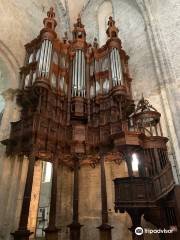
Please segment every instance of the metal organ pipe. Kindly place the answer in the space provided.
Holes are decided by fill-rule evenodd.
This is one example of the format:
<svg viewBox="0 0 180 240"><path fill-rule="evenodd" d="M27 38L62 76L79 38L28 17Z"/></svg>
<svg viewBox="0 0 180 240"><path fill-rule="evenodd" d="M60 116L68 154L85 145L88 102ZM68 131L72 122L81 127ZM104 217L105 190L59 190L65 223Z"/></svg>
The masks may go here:
<svg viewBox="0 0 180 240"><path fill-rule="evenodd" d="M49 77L48 76L48 74L50 69L50 65L52 49L52 43L48 40L44 40L41 47L40 57L39 64L39 76Z"/></svg>
<svg viewBox="0 0 180 240"><path fill-rule="evenodd" d="M112 74L113 86L115 86L115 69L114 60L113 49L111 52L111 62Z"/></svg>
<svg viewBox="0 0 180 240"><path fill-rule="evenodd" d="M114 72L113 76L114 74L113 80L114 78L114 84L116 87L116 69L115 62L114 49L112 51L113 62Z"/></svg>
<svg viewBox="0 0 180 240"><path fill-rule="evenodd" d="M113 86L116 85L122 84L122 73L121 62L118 49L114 48L113 48L110 55L111 62L112 78L113 82Z"/></svg>
<svg viewBox="0 0 180 240"><path fill-rule="evenodd" d="M52 49L52 44L49 40L48 43L49 41L48 47L48 51L46 65L46 74L48 78L48 75L50 68L51 57Z"/></svg>
<svg viewBox="0 0 180 240"><path fill-rule="evenodd" d="M122 84L123 84L122 79L123 81L122 76L122 71L121 62L120 55L117 49L118 64L119 68L119 78Z"/></svg>
<svg viewBox="0 0 180 240"><path fill-rule="evenodd" d="M81 85L82 93L83 98L85 95L85 86L84 82L85 72L85 65L84 52L82 52L82 87Z"/></svg>
<svg viewBox="0 0 180 240"><path fill-rule="evenodd" d="M82 75L80 74L82 73L81 70L82 72L81 65L81 50L78 50L78 72L77 70L78 74L78 96L82 95L81 94L81 79Z"/></svg>
<svg viewBox="0 0 180 240"><path fill-rule="evenodd" d="M41 76L42 65L44 52L45 45L45 41L43 41L41 48L40 54L39 67L38 75Z"/></svg>
<svg viewBox="0 0 180 240"><path fill-rule="evenodd" d="M118 70L118 80L119 84L122 84L121 79L121 65L119 53L118 49L115 49L116 51L117 64Z"/></svg>
<svg viewBox="0 0 180 240"><path fill-rule="evenodd" d="M112 77L113 85L114 87L114 81L115 74L115 70L114 66L115 68L114 63L113 50L112 50L110 55L111 61L111 65Z"/></svg>
<svg viewBox="0 0 180 240"><path fill-rule="evenodd" d="M116 74L117 78L117 83L120 84L121 84L120 73L119 65L120 65L118 57L118 53L119 54L117 49L114 49L115 55L116 67L117 67L116 71L117 70Z"/></svg>
<svg viewBox="0 0 180 240"><path fill-rule="evenodd" d="M78 76L77 68L78 64L78 54L76 50L75 64L75 97L77 95L78 87L77 83L78 85L78 78L77 80Z"/></svg>
<svg viewBox="0 0 180 240"><path fill-rule="evenodd" d="M45 40L45 48L43 61L42 70L42 76L46 77L46 62L47 58L48 44L48 40Z"/></svg>
<svg viewBox="0 0 180 240"><path fill-rule="evenodd" d="M84 52L81 50L76 50L76 53L73 62L73 83L72 88L73 96L85 96L85 59Z"/></svg>
<svg viewBox="0 0 180 240"><path fill-rule="evenodd" d="M118 80L117 67L117 62L116 58L115 49L113 49L114 62L115 72L115 85L118 85Z"/></svg>
<svg viewBox="0 0 180 240"><path fill-rule="evenodd" d="M83 91L83 96L85 96L85 57L83 52L82 57L82 64L83 62L82 67L83 75L82 79L83 85L82 83Z"/></svg>
<svg viewBox="0 0 180 240"><path fill-rule="evenodd" d="M72 94L74 97L74 86L75 72L75 58L74 56L73 63L73 67L72 72L73 70L72 80L73 78L72 83Z"/></svg>
<svg viewBox="0 0 180 240"><path fill-rule="evenodd" d="M81 56L81 64L80 69L81 67L80 73L81 73L80 78L81 82L80 80L80 86L81 96L83 96L83 58L82 60L83 57L82 50L80 54Z"/></svg>
<svg viewBox="0 0 180 240"><path fill-rule="evenodd" d="M81 87L80 85L81 92L81 96L84 96L84 88L83 84L84 72L83 59L83 54L84 54L82 50L81 53Z"/></svg>
<svg viewBox="0 0 180 240"><path fill-rule="evenodd" d="M79 89L81 97L83 93L82 88L82 78L83 76L82 77L83 73L82 58L82 51L80 51L80 70L79 68L80 76L80 84L78 85L80 85Z"/></svg>

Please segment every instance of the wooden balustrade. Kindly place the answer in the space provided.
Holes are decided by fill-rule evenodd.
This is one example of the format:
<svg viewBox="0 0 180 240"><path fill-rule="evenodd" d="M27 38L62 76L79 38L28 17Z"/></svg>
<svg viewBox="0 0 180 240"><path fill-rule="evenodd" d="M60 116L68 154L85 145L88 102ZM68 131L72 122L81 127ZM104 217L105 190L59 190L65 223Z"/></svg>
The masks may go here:
<svg viewBox="0 0 180 240"><path fill-rule="evenodd" d="M135 177L117 178L114 180L115 188L115 211L120 210L124 208L141 207L151 207L156 206L156 201L168 194L174 187L175 183L174 182L172 173L171 166L172 165L168 164L167 165L161 172L158 176L152 178L148 177Z"/></svg>

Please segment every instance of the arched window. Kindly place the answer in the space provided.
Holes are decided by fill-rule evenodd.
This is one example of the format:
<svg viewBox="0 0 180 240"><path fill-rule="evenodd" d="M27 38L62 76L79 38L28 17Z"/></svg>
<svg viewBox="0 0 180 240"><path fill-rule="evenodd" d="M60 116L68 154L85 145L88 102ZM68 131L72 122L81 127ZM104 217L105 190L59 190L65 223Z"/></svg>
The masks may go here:
<svg viewBox="0 0 180 240"><path fill-rule="evenodd" d="M105 43L107 39L106 31L107 27L108 20L109 16L113 16L112 5L111 1L105 1L105 3L104 1L100 7L99 6L98 13L98 18L99 34L99 42L100 46L105 44Z"/></svg>

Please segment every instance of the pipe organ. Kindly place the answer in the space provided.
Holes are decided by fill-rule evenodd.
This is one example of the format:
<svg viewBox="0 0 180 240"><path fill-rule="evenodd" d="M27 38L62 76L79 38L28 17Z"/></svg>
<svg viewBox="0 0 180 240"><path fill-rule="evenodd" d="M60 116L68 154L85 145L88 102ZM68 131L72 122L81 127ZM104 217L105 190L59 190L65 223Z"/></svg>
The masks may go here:
<svg viewBox="0 0 180 240"><path fill-rule="evenodd" d="M85 97L86 93L85 84L85 56L83 51L79 49L77 50L76 51L75 56L73 60L73 74L72 95L75 96L80 96Z"/></svg>
<svg viewBox="0 0 180 240"><path fill-rule="evenodd" d="M47 78L49 75L51 59L52 51L52 45L51 41L47 40L44 40L42 43L40 53L40 58L38 60L39 64L38 69L38 75L39 77L43 77Z"/></svg>
<svg viewBox="0 0 180 240"><path fill-rule="evenodd" d="M112 79L113 86L120 85L122 85L123 84L122 75L121 63L119 54L118 49L114 48L112 48L110 55L111 63Z"/></svg>
<svg viewBox="0 0 180 240"><path fill-rule="evenodd" d="M15 240L27 240L31 234L27 227L27 221L30 203L29 198L31 192L35 159L53 162L53 178L52 182L50 215L48 227L45 231L47 239L57 239L56 217L57 179L58 164L65 165L74 171L72 215L72 222L69 226L71 240L79 240L82 226L79 222L79 178L78 171L86 165L93 168L99 164L101 171L101 190L102 224L98 227L101 239L112 240L111 232L112 228L108 220L106 174L104 165L106 161L123 162L127 165L128 177L115 179L115 211L128 212L132 220L132 239L138 239L134 232L135 228L141 225L141 214L157 227L171 227L170 224L180 227L180 208L177 199L180 195L179 186L175 186L170 163L168 157L166 144L168 140L163 134L160 122L160 113L147 102L143 97L135 108L132 96L131 85L132 80L129 73L128 62L129 57L122 48L121 41L118 37L118 30L112 17L109 18L107 32L108 39L104 46L99 47L96 38L92 45L87 43L85 29L79 16L74 26L72 40L68 40L66 34L63 39L59 39L55 31L56 23L54 10L51 8L44 20L44 27L37 38L25 45L26 51L26 58L25 63L20 72L20 82L17 103L22 107L21 120L12 123L10 138L3 141L7 148L8 154L21 154L29 157L29 165L19 226L18 230L13 235ZM138 157L139 164L137 173L133 171L132 162L134 154ZM173 212L171 224L164 216L162 221L162 214L166 216ZM173 234L174 239L179 239L179 232Z"/></svg>

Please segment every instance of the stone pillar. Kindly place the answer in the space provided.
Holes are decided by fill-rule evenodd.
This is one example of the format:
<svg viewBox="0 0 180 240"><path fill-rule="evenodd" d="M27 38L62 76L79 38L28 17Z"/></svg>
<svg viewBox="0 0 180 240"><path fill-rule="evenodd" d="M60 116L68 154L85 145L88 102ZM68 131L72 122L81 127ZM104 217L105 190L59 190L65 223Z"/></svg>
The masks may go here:
<svg viewBox="0 0 180 240"><path fill-rule="evenodd" d="M39 204L40 192L41 185L42 173L42 162L41 160L37 160L35 163L34 174L33 179L33 183L31 197L30 208L29 213L28 224L28 228L31 232L35 233L33 234L32 234L30 238L34 238L35 234L37 222L38 208Z"/></svg>
<svg viewBox="0 0 180 240"><path fill-rule="evenodd" d="M110 240L112 239L111 232L112 226L108 224L108 217L107 202L107 198L106 181L105 169L104 162L104 156L101 155L100 159L101 177L101 195L102 213L102 223L98 228L100 231L100 240Z"/></svg>
<svg viewBox="0 0 180 240"><path fill-rule="evenodd" d="M14 156L9 159L5 159L5 161L11 161L12 164L10 168L11 170L9 178L6 179L7 183L7 186L6 186L9 190L8 194L7 194L3 204L4 214L3 216L2 214L2 219L4 223L4 229L3 228L2 231L3 234L3 230L5 230L5 234L4 239L8 239L11 231L12 231L15 218L15 210L17 206L17 197L19 189L19 183L20 173L22 169L22 165L23 159L18 156ZM5 193L4 191L3 196Z"/></svg>
<svg viewBox="0 0 180 240"><path fill-rule="evenodd" d="M52 185L51 190L51 192L50 213L49 214L49 222L48 226L45 230L45 235L47 240L54 240L58 239L58 229L56 227L56 210L57 192L57 177L58 163L58 159L55 155L53 163Z"/></svg>
<svg viewBox="0 0 180 240"><path fill-rule="evenodd" d="M74 159L74 183L73 200L73 220L71 224L69 225L70 231L70 240L80 240L80 230L82 226L79 222L79 210L78 212L79 206L79 159L80 158L76 157Z"/></svg>
<svg viewBox="0 0 180 240"><path fill-rule="evenodd" d="M28 172L27 174L26 183L25 187L23 200L21 212L19 226L18 230L11 234L13 235L15 240L28 240L30 235L32 234L27 228L28 223L29 211L31 198L31 194L32 188L34 171L35 161L35 156L31 155L29 158Z"/></svg>

